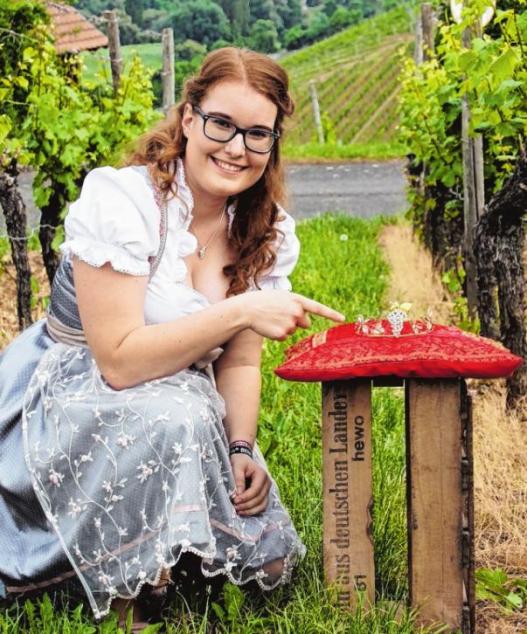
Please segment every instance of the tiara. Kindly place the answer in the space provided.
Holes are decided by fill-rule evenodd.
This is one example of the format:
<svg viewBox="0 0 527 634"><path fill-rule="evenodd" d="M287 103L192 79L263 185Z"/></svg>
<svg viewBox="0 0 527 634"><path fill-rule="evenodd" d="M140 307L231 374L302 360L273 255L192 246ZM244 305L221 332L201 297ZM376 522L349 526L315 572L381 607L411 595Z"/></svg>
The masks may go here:
<svg viewBox="0 0 527 634"><path fill-rule="evenodd" d="M425 317L413 320L408 319L408 314L411 304L404 304L392 304L390 310L385 314L384 318L378 319L358 317L356 323L356 333L360 335L371 336L391 336L396 337L423 334L433 331L432 314L430 308Z"/></svg>

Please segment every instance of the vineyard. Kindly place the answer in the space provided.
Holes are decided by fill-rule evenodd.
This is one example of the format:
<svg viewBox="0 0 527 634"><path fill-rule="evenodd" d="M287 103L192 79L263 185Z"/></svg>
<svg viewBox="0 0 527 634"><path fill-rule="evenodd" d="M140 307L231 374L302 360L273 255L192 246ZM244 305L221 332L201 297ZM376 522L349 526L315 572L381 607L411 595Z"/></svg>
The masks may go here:
<svg viewBox="0 0 527 634"><path fill-rule="evenodd" d="M483 34L475 26L486 4L479 1L457 24L445 11L434 40L426 51L427 58L420 66L410 59L405 62L401 84L400 113L401 117L400 136L411 154L410 218L454 289L457 283L459 315L465 326L497 339L522 356L526 354L524 314L523 219L527 205L525 190L527 113L527 66L525 56L527 37L527 14L521 1L498 14ZM517 373L509 387L512 400L525 392L527 381L524 370ZM480 159L472 159L477 152Z"/></svg>
<svg viewBox="0 0 527 634"><path fill-rule="evenodd" d="M317 138L308 86L310 80L315 80L325 131L326 141L330 144L352 144L385 143L393 140L397 123L396 103L399 90L398 75L402 59L411 53L413 46L413 17L405 10L401 8L370 18L331 37L279 59L290 75L292 92L296 102L296 113L288 128L287 147L308 143ZM161 70L161 48L159 43L122 46L122 55L126 66L137 53L146 68L155 73ZM100 71L110 80L110 73L106 50L83 54L82 58L85 65L83 77L92 81ZM179 94L187 72L193 72L200 57L192 66L189 62L176 62L176 89Z"/></svg>
<svg viewBox="0 0 527 634"><path fill-rule="evenodd" d="M288 145L308 143L317 138L308 86L309 79L315 81L327 142L347 144L393 141L397 120L398 70L403 58L411 52L413 46L412 17L401 8L386 14L379 15L281 60L291 79L291 87L298 107L288 134Z"/></svg>

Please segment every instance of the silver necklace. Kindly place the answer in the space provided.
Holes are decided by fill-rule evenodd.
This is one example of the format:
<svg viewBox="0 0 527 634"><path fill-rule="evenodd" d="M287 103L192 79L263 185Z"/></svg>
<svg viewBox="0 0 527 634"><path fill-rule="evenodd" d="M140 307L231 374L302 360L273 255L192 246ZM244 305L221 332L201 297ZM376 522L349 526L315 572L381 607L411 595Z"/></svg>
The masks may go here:
<svg viewBox="0 0 527 634"><path fill-rule="evenodd" d="M204 245L200 245L198 240L197 254L199 259L203 259L205 256L208 248L217 234L222 224L225 213L226 208L227 204L224 204L217 227L216 228Z"/></svg>

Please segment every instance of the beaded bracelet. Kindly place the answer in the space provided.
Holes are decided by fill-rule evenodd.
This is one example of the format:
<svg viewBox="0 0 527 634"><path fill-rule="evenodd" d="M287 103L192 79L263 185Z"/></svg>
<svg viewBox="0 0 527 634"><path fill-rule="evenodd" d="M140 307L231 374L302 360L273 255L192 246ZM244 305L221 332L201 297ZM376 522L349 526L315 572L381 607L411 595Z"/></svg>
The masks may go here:
<svg viewBox="0 0 527 634"><path fill-rule="evenodd" d="M251 449L247 447L243 446L234 446L236 447L231 447L229 450L229 456L231 456L235 454L244 454L250 457L251 458L253 457L253 453Z"/></svg>
<svg viewBox="0 0 527 634"><path fill-rule="evenodd" d="M243 440L237 440L230 442L230 443L229 447L238 446L244 446L252 450L252 445L249 441Z"/></svg>
<svg viewBox="0 0 527 634"><path fill-rule="evenodd" d="M232 442L229 446L229 456L240 453L250 457L251 459L253 456L253 452L252 448L250 444L244 440L239 440Z"/></svg>

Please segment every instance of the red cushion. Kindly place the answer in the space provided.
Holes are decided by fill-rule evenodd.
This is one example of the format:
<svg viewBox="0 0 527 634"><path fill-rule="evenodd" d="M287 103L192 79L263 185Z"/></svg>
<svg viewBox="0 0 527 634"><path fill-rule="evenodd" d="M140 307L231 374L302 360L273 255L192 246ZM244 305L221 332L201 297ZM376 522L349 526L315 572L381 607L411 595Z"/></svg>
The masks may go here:
<svg viewBox="0 0 527 634"><path fill-rule="evenodd" d="M473 377L478 378L493 378L510 376L521 364L523 360L495 341L462 331L456 327L404 321L400 335L392 335L392 326L385 320L377 322L370 320L336 326L322 333L318 333L298 342L287 350L285 362L274 371L281 378L296 381L325 381L361 377L385 376L435 378Z"/></svg>

